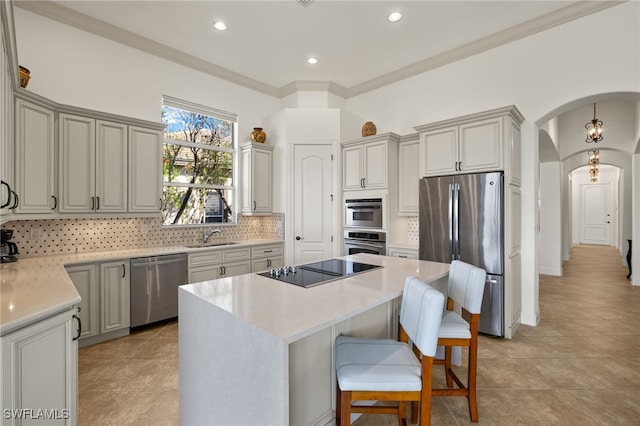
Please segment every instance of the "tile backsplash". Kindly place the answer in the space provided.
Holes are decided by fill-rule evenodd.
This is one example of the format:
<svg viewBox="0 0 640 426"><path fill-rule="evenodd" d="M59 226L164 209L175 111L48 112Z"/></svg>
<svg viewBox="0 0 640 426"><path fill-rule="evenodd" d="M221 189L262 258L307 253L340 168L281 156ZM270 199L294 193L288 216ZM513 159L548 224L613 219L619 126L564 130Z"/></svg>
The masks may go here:
<svg viewBox="0 0 640 426"><path fill-rule="evenodd" d="M163 226L160 218L80 218L78 219L58 219L14 221L3 224L2 229L14 229L12 241L18 245L21 257L30 257L69 254L79 252L106 251L178 245L203 242L203 227L173 227ZM212 235L211 240L284 239L284 214L274 214L269 216L239 217L237 225L207 225L206 229L220 228L221 233Z"/></svg>
<svg viewBox="0 0 640 426"><path fill-rule="evenodd" d="M407 242L412 243L419 244L419 219L417 215L413 217L407 217Z"/></svg>

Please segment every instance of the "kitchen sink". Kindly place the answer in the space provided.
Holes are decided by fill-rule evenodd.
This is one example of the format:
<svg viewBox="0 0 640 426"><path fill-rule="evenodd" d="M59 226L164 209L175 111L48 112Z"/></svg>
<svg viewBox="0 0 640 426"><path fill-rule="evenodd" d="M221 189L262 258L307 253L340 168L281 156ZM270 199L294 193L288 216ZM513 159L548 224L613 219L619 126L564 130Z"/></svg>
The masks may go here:
<svg viewBox="0 0 640 426"><path fill-rule="evenodd" d="M210 243L199 243L187 245L184 246L187 248L200 248L211 247L224 246L238 244L237 242L214 242Z"/></svg>

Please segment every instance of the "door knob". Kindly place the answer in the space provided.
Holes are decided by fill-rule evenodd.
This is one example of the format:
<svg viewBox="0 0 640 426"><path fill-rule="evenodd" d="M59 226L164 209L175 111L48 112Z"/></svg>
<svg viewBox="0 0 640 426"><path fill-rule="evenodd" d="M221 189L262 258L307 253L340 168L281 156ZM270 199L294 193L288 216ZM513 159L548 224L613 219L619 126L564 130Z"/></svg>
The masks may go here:
<svg viewBox="0 0 640 426"><path fill-rule="evenodd" d="M304 239L302 237L298 236L296 236L296 240L299 240Z"/></svg>

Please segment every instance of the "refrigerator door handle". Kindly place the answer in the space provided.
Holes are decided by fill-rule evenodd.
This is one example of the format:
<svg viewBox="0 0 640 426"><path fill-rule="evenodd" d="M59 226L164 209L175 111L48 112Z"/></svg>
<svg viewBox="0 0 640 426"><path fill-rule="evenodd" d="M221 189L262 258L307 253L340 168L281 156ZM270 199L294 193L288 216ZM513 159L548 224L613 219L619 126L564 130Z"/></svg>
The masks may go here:
<svg viewBox="0 0 640 426"><path fill-rule="evenodd" d="M457 183L453 183L452 186L453 187L452 196L453 219L452 228L453 241L452 246L452 260L456 260L460 258L460 252L459 229L459 195L460 185Z"/></svg>
<svg viewBox="0 0 640 426"><path fill-rule="evenodd" d="M451 260L455 260L454 237L453 231L454 225L454 209L453 205L454 193L454 184L449 184L448 187L449 192L448 203L448 212L449 234L449 241L451 253Z"/></svg>

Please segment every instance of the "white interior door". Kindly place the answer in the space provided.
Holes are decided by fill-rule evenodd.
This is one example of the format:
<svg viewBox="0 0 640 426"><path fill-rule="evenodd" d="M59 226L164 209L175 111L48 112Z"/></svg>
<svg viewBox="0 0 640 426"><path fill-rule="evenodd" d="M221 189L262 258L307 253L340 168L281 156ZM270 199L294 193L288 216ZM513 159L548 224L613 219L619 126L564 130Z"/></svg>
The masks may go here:
<svg viewBox="0 0 640 426"><path fill-rule="evenodd" d="M332 238L335 233L335 221L333 211L334 202L333 185L334 168L332 158L333 147L329 144L295 144L294 149L294 221L293 225L294 235L294 264L301 264L333 257L333 245Z"/></svg>
<svg viewBox="0 0 640 426"><path fill-rule="evenodd" d="M580 242L586 244L590 244L611 245L611 223L613 218L611 212L612 201L611 198L611 187L609 183L591 183L593 184L581 185L581 235Z"/></svg>

